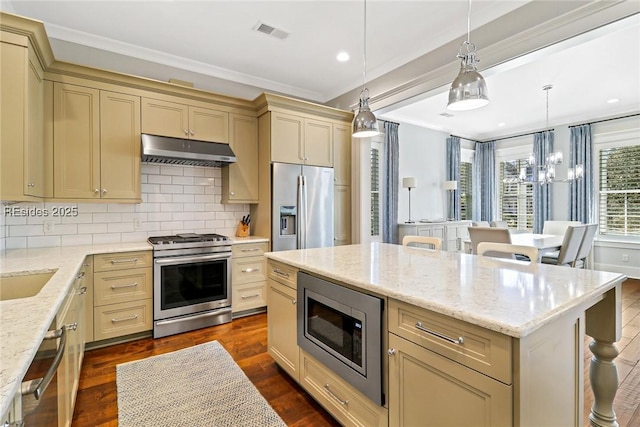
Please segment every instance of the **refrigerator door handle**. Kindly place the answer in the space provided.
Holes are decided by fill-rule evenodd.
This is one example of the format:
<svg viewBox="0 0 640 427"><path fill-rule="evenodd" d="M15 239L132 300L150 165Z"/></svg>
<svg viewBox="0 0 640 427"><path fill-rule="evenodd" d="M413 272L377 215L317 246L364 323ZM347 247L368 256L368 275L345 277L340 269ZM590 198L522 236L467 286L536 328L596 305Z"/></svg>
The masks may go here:
<svg viewBox="0 0 640 427"><path fill-rule="evenodd" d="M297 240L296 249L304 249L303 233L303 229L302 225L307 221L304 218L305 212L303 202L304 204L304 195L303 197L304 185L303 176L299 175L297 179L297 203L296 228L296 242Z"/></svg>
<svg viewBox="0 0 640 427"><path fill-rule="evenodd" d="M307 182L306 177L304 174L302 177L302 184L303 192L302 190L303 200L303 216L301 224L302 238L303 245L302 248L307 249L307 228L308 220L307 222L308 209L307 186Z"/></svg>

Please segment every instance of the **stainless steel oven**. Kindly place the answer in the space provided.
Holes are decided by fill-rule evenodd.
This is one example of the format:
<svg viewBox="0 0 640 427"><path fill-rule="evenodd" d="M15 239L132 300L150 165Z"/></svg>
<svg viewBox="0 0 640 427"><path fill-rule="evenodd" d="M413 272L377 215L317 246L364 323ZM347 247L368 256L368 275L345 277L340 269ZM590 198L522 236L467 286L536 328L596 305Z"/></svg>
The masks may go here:
<svg viewBox="0 0 640 427"><path fill-rule="evenodd" d="M297 277L297 295L298 299L297 312L297 341L299 346L359 390L377 404L384 405L382 381L382 318L384 306L382 299L300 272Z"/></svg>
<svg viewBox="0 0 640 427"><path fill-rule="evenodd" d="M232 318L231 299L231 243L227 237L214 234L195 234L191 233L173 236L153 237L148 240L154 247L153 296L153 310L154 316L153 337L157 338L178 333L229 322Z"/></svg>

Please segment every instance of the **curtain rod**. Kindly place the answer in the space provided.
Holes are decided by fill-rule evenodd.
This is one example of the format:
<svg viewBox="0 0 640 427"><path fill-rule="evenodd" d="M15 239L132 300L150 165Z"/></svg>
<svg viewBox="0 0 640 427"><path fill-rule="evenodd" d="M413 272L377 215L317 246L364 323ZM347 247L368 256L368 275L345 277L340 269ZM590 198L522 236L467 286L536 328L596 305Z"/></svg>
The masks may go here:
<svg viewBox="0 0 640 427"><path fill-rule="evenodd" d="M499 138L489 140L485 141L480 141L481 143L485 142L498 141L526 136L533 135L537 133L546 132L546 131L550 132L556 130L553 128L545 130L540 131L532 132L530 132L516 135Z"/></svg>
<svg viewBox="0 0 640 427"><path fill-rule="evenodd" d="M581 126L587 124L594 124L599 123L616 120L632 117L634 117L640 115L640 113L633 113L635 114L631 114L623 116L605 119L600 120L586 123L568 126L569 128Z"/></svg>
<svg viewBox="0 0 640 427"><path fill-rule="evenodd" d="M468 138L469 137L464 137L452 134L450 134L450 137L455 137L466 140L477 143L481 143L483 141L480 141Z"/></svg>

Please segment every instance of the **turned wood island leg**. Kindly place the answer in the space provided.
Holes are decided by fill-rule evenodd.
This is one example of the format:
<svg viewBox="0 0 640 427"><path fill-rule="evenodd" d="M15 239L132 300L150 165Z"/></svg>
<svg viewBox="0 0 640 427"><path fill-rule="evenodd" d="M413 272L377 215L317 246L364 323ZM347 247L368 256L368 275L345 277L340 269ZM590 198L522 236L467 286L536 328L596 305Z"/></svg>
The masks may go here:
<svg viewBox="0 0 640 427"><path fill-rule="evenodd" d="M613 403L618 386L618 374L614 360L618 355L618 351L614 344L621 337L621 283L617 285L605 294L603 299L586 311L586 334L594 338L589 347L593 355L590 364L590 382L593 392L594 400L589 417L590 425L597 427L615 427L619 426L613 407Z"/></svg>

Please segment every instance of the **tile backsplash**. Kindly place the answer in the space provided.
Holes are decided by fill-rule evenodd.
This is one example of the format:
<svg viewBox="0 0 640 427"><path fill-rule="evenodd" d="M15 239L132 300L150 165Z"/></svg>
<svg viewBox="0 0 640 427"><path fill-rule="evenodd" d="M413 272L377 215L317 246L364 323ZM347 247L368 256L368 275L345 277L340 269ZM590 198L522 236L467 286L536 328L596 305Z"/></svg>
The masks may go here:
<svg viewBox="0 0 640 427"><path fill-rule="evenodd" d="M142 163L141 181L142 203L136 204L104 203L61 203L53 202L2 204L2 214L0 218L0 250L5 249L145 241L149 236L168 235L182 232L215 233L233 236L240 218L249 213L249 204L221 204L221 168L146 164Z"/></svg>

